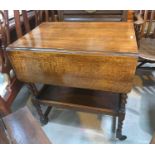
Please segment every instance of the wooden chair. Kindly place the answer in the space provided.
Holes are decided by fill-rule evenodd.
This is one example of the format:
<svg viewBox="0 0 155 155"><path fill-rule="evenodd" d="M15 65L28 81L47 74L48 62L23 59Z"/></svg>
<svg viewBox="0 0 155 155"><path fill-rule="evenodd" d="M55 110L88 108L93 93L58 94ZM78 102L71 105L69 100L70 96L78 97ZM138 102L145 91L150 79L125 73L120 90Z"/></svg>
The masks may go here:
<svg viewBox="0 0 155 155"><path fill-rule="evenodd" d="M17 111L2 118L0 118L0 144L49 144L51 143L45 134L40 125L37 121L32 115L30 111L29 111L27 107L23 107Z"/></svg>
<svg viewBox="0 0 155 155"><path fill-rule="evenodd" d="M55 14L53 10L35 10L35 21L36 25L38 25L42 22L44 21L49 22L55 21L56 19Z"/></svg>
<svg viewBox="0 0 155 155"><path fill-rule="evenodd" d="M20 38L24 33L22 30L23 30L22 27L23 24L24 26L25 32L26 33L30 32L31 30L30 22L28 16L28 11L24 10L21 11L21 14L19 10L14 10L15 26L16 28L17 38ZM48 10L36 10L34 11L35 19L35 27L39 25L40 23L44 21L49 22L53 20L53 12Z"/></svg>
<svg viewBox="0 0 155 155"><path fill-rule="evenodd" d="M0 112L4 114L6 114L10 112L11 111L10 108L13 101L21 88L23 83L18 80L17 79L14 72L12 67L10 63L5 50L6 50L7 44L8 46L11 42L10 36L9 21L8 14L8 10L3 10L5 11L0 11L0 15L2 16L2 20L0 23L0 72L7 75L9 80L9 82L7 88L7 92L4 97L0 96ZM22 13L21 15L19 10L14 10L14 14L15 28L17 36L17 39L23 36L23 34L28 33L31 29L30 27L28 15L26 10L22 10L21 13ZM23 32L23 25L25 29L25 32ZM38 21L37 23L39 23Z"/></svg>
<svg viewBox="0 0 155 155"><path fill-rule="evenodd" d="M12 103L19 91L22 86L23 83L22 83L19 81L17 79L5 51L6 47L11 43L10 30L9 23L8 10L3 10L5 11L0 11L0 15L2 16L2 22L0 22L0 72L8 75L9 82L7 88L7 92L5 96L4 97L0 96L0 111L4 114L6 114L10 112L10 108ZM24 10L20 11L18 10L14 10L14 16L15 28L17 39L21 37L26 33L30 32L31 30L30 22L28 16L28 11ZM37 26L43 21L50 21L54 20L54 16L53 18L54 13L53 11L45 10L36 10L35 12L34 10L35 22L35 26Z"/></svg>
<svg viewBox="0 0 155 155"><path fill-rule="evenodd" d="M28 16L28 12L25 10L23 10L22 9L21 14L19 10L14 10L14 12L15 26L17 37L17 39L21 37L26 33L30 32L31 28L30 29L30 24ZM42 21L42 19L40 11L35 11L35 26L39 25ZM25 31L23 31L23 27L21 26L24 26Z"/></svg>
<svg viewBox="0 0 155 155"><path fill-rule="evenodd" d="M13 69L8 58L7 59L7 55L5 51L5 50L7 46L10 42L10 38L9 25L8 11L6 10L2 11L0 11L0 13L2 21L0 21L0 72L3 74L7 75L8 82L8 86L6 88L7 92L4 97L0 96L0 112L4 114L6 114L10 112L10 108L12 103L19 91L22 85L23 84L19 81L17 79L13 71Z"/></svg>
<svg viewBox="0 0 155 155"><path fill-rule="evenodd" d="M137 20L135 22L136 35L137 37L139 49L139 60L140 64L136 67L138 68L153 69L155 69L155 67L142 67L144 64L149 63L155 63L155 12L154 10L150 11L146 10L144 11L140 11L136 12L135 16Z"/></svg>
<svg viewBox="0 0 155 155"><path fill-rule="evenodd" d="M73 22L78 21L91 21L89 22L94 21L126 21L127 19L127 11L119 10L61 10L57 11L58 13L58 21L75 21Z"/></svg>

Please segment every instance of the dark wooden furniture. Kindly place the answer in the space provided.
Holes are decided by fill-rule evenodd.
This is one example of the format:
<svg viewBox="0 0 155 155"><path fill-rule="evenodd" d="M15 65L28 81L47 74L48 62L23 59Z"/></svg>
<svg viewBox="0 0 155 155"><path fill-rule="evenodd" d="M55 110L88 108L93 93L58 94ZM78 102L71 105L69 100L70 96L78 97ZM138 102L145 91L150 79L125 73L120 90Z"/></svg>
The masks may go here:
<svg viewBox="0 0 155 155"><path fill-rule="evenodd" d="M56 21L55 12L54 10L36 10L34 11L35 13L35 21L37 25L44 21L49 22Z"/></svg>
<svg viewBox="0 0 155 155"><path fill-rule="evenodd" d="M136 12L135 17L136 15L137 21L135 21L135 24L137 36L139 47L139 54L140 60L139 58L140 65L139 63L138 68L145 68L147 69L149 67L143 67L144 64L149 63L155 63L155 43L154 45L155 39L155 12L154 10L150 11L148 10L144 10L146 11L140 11ZM155 67L152 67L152 69L155 69ZM149 68L151 69L150 66Z"/></svg>
<svg viewBox="0 0 155 155"><path fill-rule="evenodd" d="M76 23L72 22L61 22L49 23L47 22L40 25L29 33L12 44L8 46L7 51L12 64L13 65L17 76L21 81L29 83L41 83L46 84L41 92L38 93L34 85L29 85L34 95L33 101L41 117L42 122L46 123L48 114L51 110L51 106L55 106L93 112L104 112L111 115L118 116L118 127L116 137L123 140L127 137L122 135L122 125L125 115L125 111L126 95L131 89L137 61L137 47L133 24L126 22L91 22L93 23L85 22L80 22ZM50 105L44 115L39 103Z"/></svg>
<svg viewBox="0 0 155 155"><path fill-rule="evenodd" d="M4 97L0 96L0 113L6 114L10 112L10 108L12 103L19 91L22 85L22 82L18 81L15 75L12 67L9 60L8 59L6 52L6 47L9 43L10 45L10 39L9 26L8 11L6 10L2 11L4 12L0 11L0 15L2 16L2 21L0 23L0 72L4 74L8 75L9 81L8 85L6 89L7 89L7 92Z"/></svg>
<svg viewBox="0 0 155 155"><path fill-rule="evenodd" d="M3 10L5 11L0 11L0 15L2 16L2 20L0 23L0 72L4 74L7 74L10 82L8 84L7 88L7 92L4 97L0 96L0 112L4 114L3 115L7 114L11 111L10 108L13 101L17 95L23 84L23 83L18 80L17 79L15 75L14 71L7 56L6 51L6 46L7 46L11 43L10 26L13 23L11 22L10 21L8 15L9 11L7 10ZM31 31L30 20L30 19L28 16L29 12L25 10L23 10L20 12L19 10L15 10L13 11L14 15L13 18L10 20L13 20L15 24L15 30L16 34L15 35L17 39L21 37L25 34ZM35 24L33 25L37 26L44 20L50 21L53 20L52 13L52 11L44 10L36 10L35 12L34 10Z"/></svg>
<svg viewBox="0 0 155 155"><path fill-rule="evenodd" d="M3 123L1 120L0 125L0 136L2 135L3 139L0 138L0 143L4 143L21 144L49 144L51 143L43 131L40 125L30 112L27 107L24 107L17 111L4 117L3 119Z"/></svg>
<svg viewBox="0 0 155 155"><path fill-rule="evenodd" d="M126 21L127 19L127 12L126 10L122 11L124 10L58 10L58 20L61 21L75 21L73 22L78 21L102 21L100 22L107 21Z"/></svg>

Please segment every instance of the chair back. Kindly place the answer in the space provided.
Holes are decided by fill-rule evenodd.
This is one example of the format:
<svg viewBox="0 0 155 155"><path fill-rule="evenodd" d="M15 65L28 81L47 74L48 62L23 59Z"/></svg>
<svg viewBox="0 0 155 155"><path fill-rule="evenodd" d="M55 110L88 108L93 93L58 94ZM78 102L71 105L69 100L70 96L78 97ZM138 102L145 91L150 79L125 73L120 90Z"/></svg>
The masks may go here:
<svg viewBox="0 0 155 155"><path fill-rule="evenodd" d="M23 36L23 32L22 25L24 25L25 32L28 33L30 30L30 25L28 16L28 12L26 10L22 10L21 12L18 10L14 10L14 14L15 26L17 37L18 38L22 37Z"/></svg>
<svg viewBox="0 0 155 155"><path fill-rule="evenodd" d="M0 9L0 20L1 18L0 23L0 72L4 73L8 71L9 70L10 70L10 64L9 66L8 61L5 50L7 46L10 42L9 28L8 21L8 11L4 10L6 11L1 11ZM8 65L9 67L7 67Z"/></svg>
<svg viewBox="0 0 155 155"><path fill-rule="evenodd" d="M35 10L35 22L36 26L40 24L40 23L44 21L47 22L51 22L57 20L55 18L55 14L53 10Z"/></svg>
<svg viewBox="0 0 155 155"><path fill-rule="evenodd" d="M143 20L143 23L139 29L140 38L144 38L142 37L149 38L155 38L155 10L149 10L151 11L147 10L139 10L137 14L140 19Z"/></svg>
<svg viewBox="0 0 155 155"><path fill-rule="evenodd" d="M17 38L21 38L19 37L23 36L22 25L24 25L25 33L26 33L30 32L31 28L30 27L30 22L28 16L28 11L24 10L21 11L21 12L18 10L14 10L15 26L16 28ZM51 18L51 16L49 10L35 10L34 12L35 22L35 26L38 26L41 22L46 21L52 21Z"/></svg>

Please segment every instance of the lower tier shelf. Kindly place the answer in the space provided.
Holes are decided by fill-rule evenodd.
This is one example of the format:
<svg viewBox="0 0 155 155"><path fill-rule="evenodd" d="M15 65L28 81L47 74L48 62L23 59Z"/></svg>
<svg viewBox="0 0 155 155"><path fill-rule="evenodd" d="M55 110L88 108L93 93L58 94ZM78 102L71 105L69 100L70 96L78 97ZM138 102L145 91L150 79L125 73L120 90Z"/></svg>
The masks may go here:
<svg viewBox="0 0 155 155"><path fill-rule="evenodd" d="M38 95L35 99L36 102L37 100L37 103L52 106L69 109L74 109L74 110L91 112L96 113L103 113L113 115L118 115L119 108L120 94L113 93L95 90L85 89L76 88L57 86L49 85L45 85L41 90Z"/></svg>

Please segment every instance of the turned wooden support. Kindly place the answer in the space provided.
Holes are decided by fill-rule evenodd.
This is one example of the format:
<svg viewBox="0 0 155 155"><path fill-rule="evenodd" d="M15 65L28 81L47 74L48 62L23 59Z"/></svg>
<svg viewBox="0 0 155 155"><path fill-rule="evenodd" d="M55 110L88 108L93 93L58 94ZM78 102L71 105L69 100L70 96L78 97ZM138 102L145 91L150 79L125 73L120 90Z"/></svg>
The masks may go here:
<svg viewBox="0 0 155 155"><path fill-rule="evenodd" d="M46 117L41 108L41 106L38 102L37 104L37 101L33 100L33 103L37 111L40 118L40 121L42 125L44 125L48 123L48 113ZM45 113L46 113L46 112L45 111Z"/></svg>
<svg viewBox="0 0 155 155"><path fill-rule="evenodd" d="M2 115L6 115L10 113L10 109L7 108L5 100L0 96L0 112Z"/></svg>
<svg viewBox="0 0 155 155"><path fill-rule="evenodd" d="M27 86L33 96L37 96L38 92L37 87L36 88L35 84L31 83L27 83Z"/></svg>
<svg viewBox="0 0 155 155"><path fill-rule="evenodd" d="M52 108L53 107L48 107L46 111L45 110L45 115L43 112L41 108L41 105L40 105L35 97L38 95L39 91L38 91L36 86L34 85L36 84L30 83L27 84L29 90L30 90L33 96L32 98L32 102L36 109L40 118L40 122L44 125L48 123L48 115L50 111Z"/></svg>
<svg viewBox="0 0 155 155"><path fill-rule="evenodd" d="M118 126L116 134L116 138L121 139L119 140L124 140L127 138L124 134L123 136L122 133L123 122L125 118L125 106L127 102L127 94L120 94L120 106L118 118Z"/></svg>

